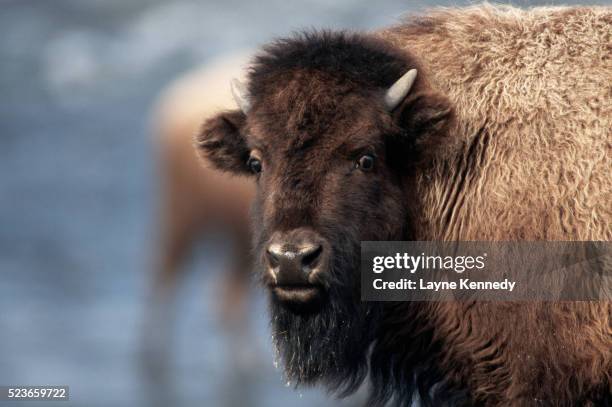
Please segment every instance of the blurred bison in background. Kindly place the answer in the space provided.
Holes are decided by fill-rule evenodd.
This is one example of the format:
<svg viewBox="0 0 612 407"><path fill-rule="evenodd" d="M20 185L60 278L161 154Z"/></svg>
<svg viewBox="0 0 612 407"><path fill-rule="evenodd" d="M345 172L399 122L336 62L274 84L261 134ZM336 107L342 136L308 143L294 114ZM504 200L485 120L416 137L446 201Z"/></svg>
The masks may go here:
<svg viewBox="0 0 612 407"><path fill-rule="evenodd" d="M269 288L275 339L289 377L300 384L320 383L348 395L369 375L372 382L371 406L391 401L408 406L417 390L425 405L603 405L611 402L612 347L611 304L603 302L550 303L363 303L359 296L360 240L612 240L611 118L611 8L541 8L529 10L484 5L463 9L446 9L407 20L402 24L370 35L336 32L306 33L274 42L255 58L246 86L233 85L241 110L222 113L208 120L198 139L201 152L222 170L248 175L257 180L258 190L255 200L255 239L262 266L262 279Z"/></svg>
<svg viewBox="0 0 612 407"><path fill-rule="evenodd" d="M245 335L248 293L251 280L250 237L248 213L254 190L252 181L224 174L202 162L194 151L193 138L202 124L203 118L210 117L219 112L236 107L227 84L232 77L242 77L247 58L247 53L239 53L218 59L182 77L173 83L161 94L153 113L153 124L159 157L160 205L159 246L156 251L157 258L153 286L152 300L145 331L145 344L150 363L163 360L172 333L173 303L179 278L185 269L184 264L197 240L206 235L219 235L230 239L233 245L231 267L223 276L223 289L218 298L222 321L233 337ZM245 350L239 349L231 355L244 354ZM160 369L164 366L153 366Z"/></svg>

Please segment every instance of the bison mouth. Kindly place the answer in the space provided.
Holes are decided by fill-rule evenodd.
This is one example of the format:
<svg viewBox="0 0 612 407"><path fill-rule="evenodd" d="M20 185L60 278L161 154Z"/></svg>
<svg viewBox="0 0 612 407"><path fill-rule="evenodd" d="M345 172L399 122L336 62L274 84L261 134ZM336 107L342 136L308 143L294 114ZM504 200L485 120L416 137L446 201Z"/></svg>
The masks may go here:
<svg viewBox="0 0 612 407"><path fill-rule="evenodd" d="M303 284L279 284L269 285L273 298L282 304L295 311L314 311L320 306L324 297L324 289L322 285L305 283Z"/></svg>

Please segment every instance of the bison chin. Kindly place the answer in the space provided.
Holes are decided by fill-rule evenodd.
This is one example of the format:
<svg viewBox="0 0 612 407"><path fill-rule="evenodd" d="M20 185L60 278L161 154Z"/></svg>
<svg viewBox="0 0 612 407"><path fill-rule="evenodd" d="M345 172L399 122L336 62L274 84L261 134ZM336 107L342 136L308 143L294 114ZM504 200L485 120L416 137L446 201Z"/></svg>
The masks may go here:
<svg viewBox="0 0 612 407"><path fill-rule="evenodd" d="M360 302L359 290L355 283L358 279L354 273L345 270L358 270L358 264L351 264L349 268L346 261L343 268L339 258L335 256L334 281L328 287L314 309L307 311L302 307L296 309L272 295L271 305L273 336L278 354L284 364L284 371L288 380L297 386L306 385L322 384L342 397L353 393L360 385L367 375L368 367L367 361L368 349L373 341L380 310L375 303ZM341 275L346 276L346 281L342 281Z"/></svg>

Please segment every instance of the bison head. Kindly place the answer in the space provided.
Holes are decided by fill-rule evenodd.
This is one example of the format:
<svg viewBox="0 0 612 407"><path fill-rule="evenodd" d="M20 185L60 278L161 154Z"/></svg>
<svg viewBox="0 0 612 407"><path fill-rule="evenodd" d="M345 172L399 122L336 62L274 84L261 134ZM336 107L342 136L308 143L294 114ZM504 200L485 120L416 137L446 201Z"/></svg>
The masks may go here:
<svg viewBox="0 0 612 407"><path fill-rule="evenodd" d="M365 377L368 346L376 339L376 325L382 309L378 304L361 303L359 294L360 242L368 240L400 240L408 238L411 174L427 156L427 151L445 132L452 111L447 98L430 90L422 70L411 55L372 36L324 32L299 35L273 43L256 57L249 73L247 87L235 82L232 90L241 110L222 113L206 122L198 138L199 149L219 169L253 177L258 187L253 211L255 248L260 260L261 278L270 291L274 335L289 378L302 383L324 382L332 388L354 389Z"/></svg>

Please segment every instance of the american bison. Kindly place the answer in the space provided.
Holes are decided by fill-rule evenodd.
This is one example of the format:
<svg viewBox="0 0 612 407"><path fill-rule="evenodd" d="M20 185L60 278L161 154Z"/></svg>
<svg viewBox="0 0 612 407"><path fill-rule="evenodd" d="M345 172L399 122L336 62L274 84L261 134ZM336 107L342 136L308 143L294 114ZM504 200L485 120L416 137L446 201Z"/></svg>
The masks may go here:
<svg viewBox="0 0 612 407"><path fill-rule="evenodd" d="M307 32L276 41L263 49L255 58L245 86L235 81L233 90L242 110L228 111L206 121L197 140L200 151L220 169L253 177L258 185L253 209L255 250L261 260L261 280L269 288L274 338L289 378L298 384L323 384L342 395L350 394L369 376L371 391L370 406L390 401L407 406L417 392L425 405L600 405L612 402L612 305L608 302L553 302L493 303L471 302L386 303L360 302L359 292L360 240L612 240L612 143L610 121L612 114L612 10L608 8L536 8L528 10L483 5L460 9L438 9L375 33Z"/></svg>
<svg viewBox="0 0 612 407"><path fill-rule="evenodd" d="M246 52L238 52L218 58L174 81L163 91L155 105L152 115L152 125L157 152L160 207L157 246L155 252L156 260L151 302L148 312L144 335L147 357L164 355L172 332L173 308L178 283L186 268L185 263L199 238L221 233L233 242L233 250L229 269L224 273L219 301L222 320L232 339L248 336L245 328L249 303L250 273L252 261L249 252L250 238L248 209L254 194L254 186L252 181L221 173L199 159L193 148L193 138L200 126L203 117L211 117L224 109L236 107L227 83L234 77L242 77L250 55ZM245 348L239 343L244 339L237 339L232 346ZM232 354L244 354L244 350L233 349Z"/></svg>

